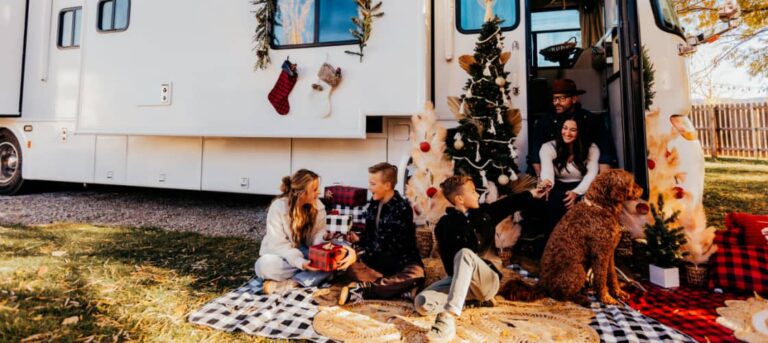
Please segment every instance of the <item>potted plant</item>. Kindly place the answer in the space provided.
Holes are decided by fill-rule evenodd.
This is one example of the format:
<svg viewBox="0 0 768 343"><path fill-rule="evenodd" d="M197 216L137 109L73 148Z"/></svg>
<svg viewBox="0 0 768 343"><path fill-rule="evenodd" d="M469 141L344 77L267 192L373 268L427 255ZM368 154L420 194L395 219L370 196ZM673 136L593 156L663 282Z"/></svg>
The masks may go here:
<svg viewBox="0 0 768 343"><path fill-rule="evenodd" d="M672 288L679 287L679 271L678 266L682 265L683 259L689 254L682 249L687 242L682 227L677 226L677 219L679 215L680 211L675 211L668 218L664 210L664 203L663 198L660 194L656 206L651 204L651 211L653 219L652 223L645 224L645 253L649 263L650 282L665 288Z"/></svg>
<svg viewBox="0 0 768 343"><path fill-rule="evenodd" d="M685 258L685 274L687 283L692 286L699 287L704 287L706 284L708 269L706 264L711 256L717 251L717 245L713 244L716 228L710 227L704 228L703 226L692 231L686 232L686 238L687 242L686 247L688 254Z"/></svg>

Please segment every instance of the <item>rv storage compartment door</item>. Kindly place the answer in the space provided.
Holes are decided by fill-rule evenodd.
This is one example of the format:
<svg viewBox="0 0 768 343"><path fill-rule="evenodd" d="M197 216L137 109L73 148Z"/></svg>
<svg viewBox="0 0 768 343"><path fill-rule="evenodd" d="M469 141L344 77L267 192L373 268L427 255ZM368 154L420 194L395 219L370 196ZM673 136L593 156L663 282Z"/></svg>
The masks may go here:
<svg viewBox="0 0 768 343"><path fill-rule="evenodd" d="M344 45L305 44L301 47L270 49L272 64L265 70L254 70L255 61L253 35L257 24L250 1L176 0L130 2L127 30L111 32L97 32L98 0L84 0L84 9L84 31L82 55L83 64L78 133L231 137L365 138L365 116L407 116L422 110L427 94L428 50L424 0L384 1L382 8L385 15L373 21L373 30L362 60L344 50L357 51L358 47L354 42ZM291 39L336 39L347 34L352 25L349 15L332 11L348 2L333 0L277 0L283 25L275 31L282 44L288 44ZM298 66L298 78L288 98L290 113L279 115L268 100L268 95L279 77L281 64L287 57ZM343 79L330 95L330 114L322 116L328 95L311 87L324 61L341 68ZM308 16L311 20L297 20L306 9L322 13ZM303 34L312 27L319 27L320 34ZM319 18L321 24L316 26L313 18Z"/></svg>
<svg viewBox="0 0 768 343"><path fill-rule="evenodd" d="M23 56L27 0L0 0L0 115L4 116L8 115L13 116L20 115L20 105Z"/></svg>

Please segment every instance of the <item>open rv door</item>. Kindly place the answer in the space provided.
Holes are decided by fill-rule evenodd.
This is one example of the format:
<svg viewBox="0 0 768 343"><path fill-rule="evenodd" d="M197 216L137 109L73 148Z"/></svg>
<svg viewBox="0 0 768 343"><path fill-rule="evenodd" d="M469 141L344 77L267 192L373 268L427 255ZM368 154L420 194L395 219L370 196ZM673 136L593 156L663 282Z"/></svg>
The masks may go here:
<svg viewBox="0 0 768 343"><path fill-rule="evenodd" d="M21 100L23 77L26 27L28 0L0 0L0 116L21 116Z"/></svg>

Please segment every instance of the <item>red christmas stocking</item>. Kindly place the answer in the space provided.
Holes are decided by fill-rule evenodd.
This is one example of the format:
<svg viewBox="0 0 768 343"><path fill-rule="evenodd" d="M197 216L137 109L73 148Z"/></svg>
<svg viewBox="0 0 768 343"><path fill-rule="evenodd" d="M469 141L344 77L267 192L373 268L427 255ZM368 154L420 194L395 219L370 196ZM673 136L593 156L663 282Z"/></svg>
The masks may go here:
<svg viewBox="0 0 768 343"><path fill-rule="evenodd" d="M290 110L290 105L288 101L288 97L296 82L298 76L296 70L298 65L291 63L287 58L282 65L282 70L276 83L268 95L268 99L278 113L285 116Z"/></svg>

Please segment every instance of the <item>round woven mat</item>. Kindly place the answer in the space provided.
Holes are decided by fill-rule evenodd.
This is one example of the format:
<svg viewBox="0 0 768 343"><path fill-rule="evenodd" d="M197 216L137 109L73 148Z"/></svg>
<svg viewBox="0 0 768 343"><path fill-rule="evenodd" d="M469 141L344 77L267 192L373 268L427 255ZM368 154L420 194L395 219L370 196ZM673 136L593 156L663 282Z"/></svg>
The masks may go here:
<svg viewBox="0 0 768 343"><path fill-rule="evenodd" d="M716 322L734 331L734 336L738 339L749 343L764 342L768 342L768 332L761 332L754 325L754 321L763 321L762 326L768 326L768 319L766 319L765 314L768 309L768 300L762 298L759 296L745 300L729 300L725 301L725 307L716 308L716 312L721 316L717 318Z"/></svg>
<svg viewBox="0 0 768 343"><path fill-rule="evenodd" d="M598 342L599 338L595 330L589 327L592 311L567 303L561 303L550 299L531 303L500 301L497 307L465 309L462 315L457 322L457 337L452 342ZM434 321L434 316L421 317L417 314L410 303L399 301L382 301L370 300L359 304L342 307L323 307L314 320L313 326L318 333L334 340L346 342L388 342L393 341L416 342L427 342L426 335Z"/></svg>

